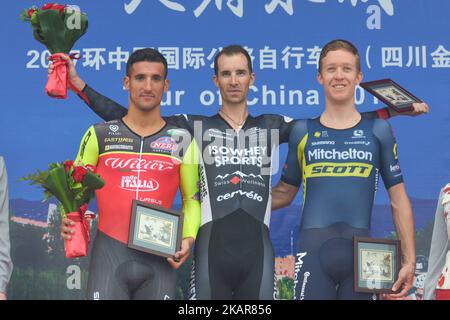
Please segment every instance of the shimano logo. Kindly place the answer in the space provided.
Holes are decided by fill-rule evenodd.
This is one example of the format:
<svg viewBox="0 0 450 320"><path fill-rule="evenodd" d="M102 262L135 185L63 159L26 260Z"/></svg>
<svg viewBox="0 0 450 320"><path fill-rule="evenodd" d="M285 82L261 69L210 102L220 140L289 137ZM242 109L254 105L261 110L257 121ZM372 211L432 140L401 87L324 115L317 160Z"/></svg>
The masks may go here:
<svg viewBox="0 0 450 320"><path fill-rule="evenodd" d="M220 202L226 200L228 200L232 198L236 195L246 196L247 198L261 202L263 201L263 197L256 193L252 191L250 192L239 190L238 190L231 193L227 193L223 195L219 195L217 198L217 201Z"/></svg>
<svg viewBox="0 0 450 320"><path fill-rule="evenodd" d="M313 150L315 151L308 151L308 161L315 160L357 160L372 161L373 156L371 152L367 151L363 151L352 148L344 151L340 151L333 148L332 150L318 149Z"/></svg>
<svg viewBox="0 0 450 320"><path fill-rule="evenodd" d="M311 144L312 146L321 145L335 145L335 141L318 141L316 142L312 142Z"/></svg>

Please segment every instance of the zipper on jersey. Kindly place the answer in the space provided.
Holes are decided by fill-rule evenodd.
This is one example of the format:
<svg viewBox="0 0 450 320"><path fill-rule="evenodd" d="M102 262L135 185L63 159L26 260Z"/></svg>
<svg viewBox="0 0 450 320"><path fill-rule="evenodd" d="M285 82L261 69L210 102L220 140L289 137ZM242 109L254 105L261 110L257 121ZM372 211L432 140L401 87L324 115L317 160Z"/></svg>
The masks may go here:
<svg viewBox="0 0 450 320"><path fill-rule="evenodd" d="M237 136L238 146L239 154L242 154L240 153L241 149L240 136L240 131L241 133L242 127L239 131L235 131ZM242 174L243 173L242 162L242 155L239 157L241 157L239 163L240 161L240 166L239 170ZM240 190L243 190L242 183L242 177L241 177L239 182L240 186Z"/></svg>
<svg viewBox="0 0 450 320"><path fill-rule="evenodd" d="M137 180L136 195L136 200L139 200L139 196L140 180L140 175L141 171L140 167L138 168ZM142 136L141 138L141 142L139 154L139 165L140 166L141 162L142 159L143 149L144 138Z"/></svg>

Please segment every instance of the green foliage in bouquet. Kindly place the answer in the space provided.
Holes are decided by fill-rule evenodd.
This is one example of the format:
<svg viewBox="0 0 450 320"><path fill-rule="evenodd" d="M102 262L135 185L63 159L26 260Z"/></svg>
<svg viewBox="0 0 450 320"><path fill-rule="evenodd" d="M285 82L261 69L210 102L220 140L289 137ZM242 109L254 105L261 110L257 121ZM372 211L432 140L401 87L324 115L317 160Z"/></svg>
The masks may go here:
<svg viewBox="0 0 450 320"><path fill-rule="evenodd" d="M22 21L30 22L35 39L45 45L51 54L58 53L69 53L75 43L87 30L88 26L88 22L86 14L81 12L79 8L75 6L62 5L55 3L51 3L39 8L35 6L29 9L24 10L21 14Z"/></svg>
<svg viewBox="0 0 450 320"><path fill-rule="evenodd" d="M105 183L103 179L98 174L94 173L95 167L89 165L85 166L74 166L73 161L69 160L63 163L53 163L49 165L49 170L45 171L36 170L37 172L21 178L21 180L28 180L30 185L40 185L44 190L44 202L54 196L60 203L60 210L63 217L68 213L80 210L84 213L87 209L87 205L95 195L95 190L103 187Z"/></svg>

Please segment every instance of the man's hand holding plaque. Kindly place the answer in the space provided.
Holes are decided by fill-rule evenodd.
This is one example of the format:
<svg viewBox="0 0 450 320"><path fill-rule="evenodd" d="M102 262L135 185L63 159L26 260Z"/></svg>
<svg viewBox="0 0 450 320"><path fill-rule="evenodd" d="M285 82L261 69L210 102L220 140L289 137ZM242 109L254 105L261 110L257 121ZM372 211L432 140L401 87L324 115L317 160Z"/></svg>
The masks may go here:
<svg viewBox="0 0 450 320"><path fill-rule="evenodd" d="M389 107L391 116L400 114L405 115L417 116L418 115L429 112L429 108L427 104L402 87L397 83L390 79L384 79L361 83L360 86L372 94Z"/></svg>

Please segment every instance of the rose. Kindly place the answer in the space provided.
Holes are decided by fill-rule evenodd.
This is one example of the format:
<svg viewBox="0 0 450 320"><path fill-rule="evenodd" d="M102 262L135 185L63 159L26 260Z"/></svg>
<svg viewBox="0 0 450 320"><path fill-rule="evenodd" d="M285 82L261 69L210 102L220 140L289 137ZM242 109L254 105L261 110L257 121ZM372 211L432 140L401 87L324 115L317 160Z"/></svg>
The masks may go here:
<svg viewBox="0 0 450 320"><path fill-rule="evenodd" d="M73 171L72 176L75 182L79 182L79 183L83 182L83 180L86 174L88 169L82 166L75 166Z"/></svg>
<svg viewBox="0 0 450 320"><path fill-rule="evenodd" d="M75 230L70 241L65 243L66 257L71 258L86 256L90 240L89 221L95 217L93 213L87 212L88 204L95 194L95 190L103 187L105 182L99 175L94 173L96 167L91 165L83 166L80 162L76 167L71 159L61 163L50 163L48 171L37 171L37 173L21 178L21 180L29 180L31 185L36 184L44 188L44 201L54 196L59 202L59 207L62 217L71 219L75 225Z"/></svg>
<svg viewBox="0 0 450 320"><path fill-rule="evenodd" d="M70 172L68 171L73 167L74 161L70 160L68 160L64 162L65 170L66 172Z"/></svg>
<svg viewBox="0 0 450 320"><path fill-rule="evenodd" d="M60 12L64 12L65 7L64 5L60 5L55 3L49 3L51 4L47 4L42 7L41 10L59 10Z"/></svg>
<svg viewBox="0 0 450 320"><path fill-rule="evenodd" d="M79 211L83 216L86 212L88 208L88 204L84 203L84 204L80 206Z"/></svg>
<svg viewBox="0 0 450 320"><path fill-rule="evenodd" d="M34 9L29 9L27 13L28 16L31 20L32 16L36 10Z"/></svg>
<svg viewBox="0 0 450 320"><path fill-rule="evenodd" d="M75 167L72 160L68 160L62 163L54 163L49 165L49 171L37 171L37 173L21 178L21 180L29 180L31 185L39 185L44 188L44 201L53 196L60 202L60 210L63 216L67 213L74 212L87 209L87 205L94 196L96 189L101 189L104 185L104 180L97 174L91 170L95 170L95 166L84 166L81 164Z"/></svg>
<svg viewBox="0 0 450 320"><path fill-rule="evenodd" d="M52 97L62 99L66 99L68 85L83 97L83 94L75 89L68 76L67 61L61 58L60 54L63 53L69 54L75 43L80 37L84 35L88 27L88 22L86 14L81 12L78 7L72 6L68 6L55 3L49 3L40 8L34 6L30 8L23 10L21 14L22 20L29 22L32 28L34 38L45 46L51 54L49 58L53 63L54 68L53 72L49 75L45 89L47 94ZM77 27L71 25L75 20Z"/></svg>

